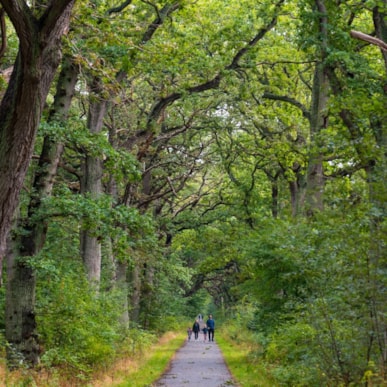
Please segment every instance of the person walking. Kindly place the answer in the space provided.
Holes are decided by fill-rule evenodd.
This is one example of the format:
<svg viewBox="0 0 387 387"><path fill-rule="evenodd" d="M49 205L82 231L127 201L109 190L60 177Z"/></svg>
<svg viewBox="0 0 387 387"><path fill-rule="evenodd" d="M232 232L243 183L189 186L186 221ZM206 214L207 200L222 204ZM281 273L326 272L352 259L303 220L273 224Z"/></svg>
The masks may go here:
<svg viewBox="0 0 387 387"><path fill-rule="evenodd" d="M197 340L199 335L200 329L200 325L198 320L196 320L193 325L192 331L194 332L194 336L195 340Z"/></svg>
<svg viewBox="0 0 387 387"><path fill-rule="evenodd" d="M205 325L202 330L203 332L203 336L205 342L207 338L207 336L208 330L206 325Z"/></svg>
<svg viewBox="0 0 387 387"><path fill-rule="evenodd" d="M210 341L214 341L214 340L215 322L213 318L212 314L210 314L206 323L206 324L208 331L208 340Z"/></svg>
<svg viewBox="0 0 387 387"><path fill-rule="evenodd" d="M187 332L188 337L188 341L192 340L191 339L192 334L192 330L191 327L188 327Z"/></svg>

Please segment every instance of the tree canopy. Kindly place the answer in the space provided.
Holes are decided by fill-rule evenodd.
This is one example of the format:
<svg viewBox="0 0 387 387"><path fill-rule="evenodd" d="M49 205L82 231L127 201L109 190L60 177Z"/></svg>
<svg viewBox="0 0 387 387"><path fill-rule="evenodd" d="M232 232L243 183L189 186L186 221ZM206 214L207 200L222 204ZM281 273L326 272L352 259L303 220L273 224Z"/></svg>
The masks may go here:
<svg viewBox="0 0 387 387"><path fill-rule="evenodd" d="M92 365L106 361L121 340L133 337L133 327L147 331L166 330L175 316L192 317L203 311L235 316L246 314L245 324L259 339L263 349L260 355L279 385L336 385L383 384L386 380L386 275L387 35L387 1L287 0L233 0L33 1L0 1L1 7L0 204L0 259L4 259L2 274L0 326L5 335L8 366L69 364L86 374Z"/></svg>

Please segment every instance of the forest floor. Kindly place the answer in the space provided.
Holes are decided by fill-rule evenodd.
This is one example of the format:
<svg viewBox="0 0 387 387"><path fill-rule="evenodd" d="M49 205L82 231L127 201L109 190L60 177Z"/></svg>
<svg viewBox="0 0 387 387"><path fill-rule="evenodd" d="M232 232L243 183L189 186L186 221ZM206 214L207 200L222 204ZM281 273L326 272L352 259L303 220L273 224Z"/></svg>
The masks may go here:
<svg viewBox="0 0 387 387"><path fill-rule="evenodd" d="M171 361L168 369L160 379L152 385L156 387L171 387L192 386L205 385L215 387L237 386L223 358L223 356L216 342L204 341L201 334L198 340L191 339L190 341L187 340L183 346L175 353L174 357Z"/></svg>

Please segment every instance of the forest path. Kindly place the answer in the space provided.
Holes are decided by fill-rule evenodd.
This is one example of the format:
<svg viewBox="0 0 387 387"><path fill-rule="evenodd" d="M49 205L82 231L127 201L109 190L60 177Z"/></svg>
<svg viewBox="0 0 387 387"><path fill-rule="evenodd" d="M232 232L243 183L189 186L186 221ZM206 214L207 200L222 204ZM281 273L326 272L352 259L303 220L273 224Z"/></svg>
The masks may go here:
<svg viewBox="0 0 387 387"><path fill-rule="evenodd" d="M184 345L177 351L169 366L168 370L164 374L153 386L158 387L170 387L197 386L201 385L206 386L216 387L237 386L232 377L226 365L221 352L218 346L215 342L204 341L201 334L198 340L191 339L191 341L186 341Z"/></svg>

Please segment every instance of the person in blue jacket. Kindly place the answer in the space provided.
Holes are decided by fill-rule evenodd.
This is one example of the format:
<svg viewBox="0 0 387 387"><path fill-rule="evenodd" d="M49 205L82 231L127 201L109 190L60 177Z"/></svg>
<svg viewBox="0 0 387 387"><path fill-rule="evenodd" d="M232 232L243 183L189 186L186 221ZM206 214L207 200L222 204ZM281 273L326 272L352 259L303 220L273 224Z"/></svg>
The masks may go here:
<svg viewBox="0 0 387 387"><path fill-rule="evenodd" d="M214 341L214 340L215 322L212 315L210 314L206 323L208 331L208 340L210 341Z"/></svg>

